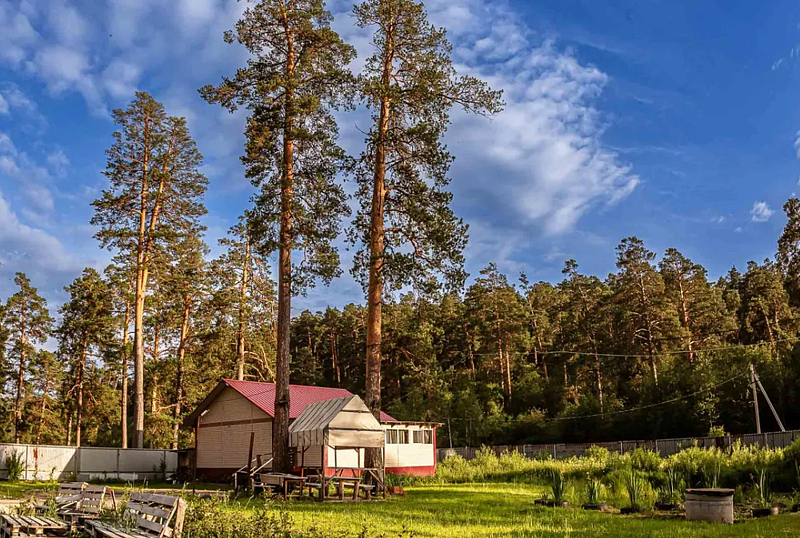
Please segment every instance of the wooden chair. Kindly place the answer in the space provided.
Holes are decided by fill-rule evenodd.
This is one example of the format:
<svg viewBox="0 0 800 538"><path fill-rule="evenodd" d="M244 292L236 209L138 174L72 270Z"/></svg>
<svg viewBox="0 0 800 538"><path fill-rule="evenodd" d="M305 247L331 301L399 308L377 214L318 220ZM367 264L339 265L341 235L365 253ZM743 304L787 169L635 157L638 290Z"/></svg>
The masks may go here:
<svg viewBox="0 0 800 538"><path fill-rule="evenodd" d="M94 538L180 538L182 530L186 504L183 500L177 497L163 495L142 493L134 493L126 504L121 525L114 525L96 520L90 520L86 522L86 530Z"/></svg>
<svg viewBox="0 0 800 538"><path fill-rule="evenodd" d="M82 491L89 485L85 482L69 482L60 484L54 500L56 511L72 508L80 501ZM54 507L49 504L35 506L33 511L37 514L43 514Z"/></svg>
<svg viewBox="0 0 800 538"><path fill-rule="evenodd" d="M113 490L107 486L88 486L82 491L80 500L76 505L67 508L59 509L57 513L60 518L69 524L73 532L84 525L87 520L98 519L105 505L106 496L109 492L112 500L113 509L116 509L116 500Z"/></svg>

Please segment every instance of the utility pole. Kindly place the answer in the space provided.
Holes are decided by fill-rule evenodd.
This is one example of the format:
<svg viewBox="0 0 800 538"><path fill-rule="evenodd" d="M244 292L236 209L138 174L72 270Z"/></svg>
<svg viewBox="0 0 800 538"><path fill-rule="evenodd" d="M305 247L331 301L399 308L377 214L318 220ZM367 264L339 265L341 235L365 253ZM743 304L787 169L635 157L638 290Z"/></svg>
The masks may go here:
<svg viewBox="0 0 800 538"><path fill-rule="evenodd" d="M763 394L768 405L782 433L786 431L783 424L778 415L776 410L773 405L767 393L762 384L758 375L753 368L752 373L754 374L755 380L762 393Z"/></svg>
<svg viewBox="0 0 800 538"><path fill-rule="evenodd" d="M753 398L753 402L755 414L755 418L757 434L761 434L761 428L759 410L758 400L757 395L756 376L754 367L752 363L750 365L751 389Z"/></svg>

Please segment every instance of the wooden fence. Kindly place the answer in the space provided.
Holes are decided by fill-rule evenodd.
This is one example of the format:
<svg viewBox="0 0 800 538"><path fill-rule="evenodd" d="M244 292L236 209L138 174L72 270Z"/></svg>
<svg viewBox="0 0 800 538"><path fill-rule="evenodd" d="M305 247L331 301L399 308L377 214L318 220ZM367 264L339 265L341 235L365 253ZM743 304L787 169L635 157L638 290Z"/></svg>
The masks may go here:
<svg viewBox="0 0 800 538"><path fill-rule="evenodd" d="M713 447L728 449L738 442L745 446L756 445L763 447L782 448L790 445L795 439L800 438L800 429L791 431L756 434L728 435L721 437L705 437L609 442L574 444L512 445L487 447L498 455L507 452L519 452L530 458L539 458L548 457L559 459L583 456L590 447L595 446L606 448L610 451L623 454L641 448L660 453L662 457L671 455L689 447L696 446L708 448ZM468 460L475 458L481 447L459 447L455 448L438 448L436 459L440 462L450 456L459 455Z"/></svg>

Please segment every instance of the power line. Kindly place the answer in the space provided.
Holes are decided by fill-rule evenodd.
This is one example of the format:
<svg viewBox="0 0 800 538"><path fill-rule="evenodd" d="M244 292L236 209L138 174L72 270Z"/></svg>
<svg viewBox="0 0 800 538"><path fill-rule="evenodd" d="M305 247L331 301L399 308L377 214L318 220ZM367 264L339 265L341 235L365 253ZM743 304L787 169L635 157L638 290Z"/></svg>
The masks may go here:
<svg viewBox="0 0 800 538"><path fill-rule="evenodd" d="M714 352L756 347L793 341L797 340L792 338L786 338L772 341L774 342L762 342L751 344L747 344L692 350L678 350L657 352L652 355L656 356L690 354L696 354L706 352ZM590 351L551 350L553 351L537 351L536 355L578 355L595 356L607 358L650 358L650 355L644 354L627 354L597 353ZM509 355L520 356L525 356L532 355L534 351L526 352L508 352ZM496 356L497 353L488 352L486 353L473 353L473 356Z"/></svg>
<svg viewBox="0 0 800 538"><path fill-rule="evenodd" d="M713 386L690 393L685 395L660 402L632 408L603 413L565 417L544 418L542 422L556 422L585 419L590 418L605 418L611 416L639 411L654 408L688 399L703 393L712 391L722 386L748 375L748 372L739 374ZM522 419L509 419L510 422L516 422L525 423L529 421ZM477 419L459 418L455 417L450 420L472 421Z"/></svg>

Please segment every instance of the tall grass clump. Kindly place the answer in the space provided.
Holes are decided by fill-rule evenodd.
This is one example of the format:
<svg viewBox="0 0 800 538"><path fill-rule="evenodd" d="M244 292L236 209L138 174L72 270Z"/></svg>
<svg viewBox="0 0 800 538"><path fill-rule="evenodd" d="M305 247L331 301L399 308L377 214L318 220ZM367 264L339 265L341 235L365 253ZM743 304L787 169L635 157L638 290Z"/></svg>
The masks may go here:
<svg viewBox="0 0 800 538"><path fill-rule="evenodd" d="M550 478L549 483L552 495L552 499L556 504L560 504L566 501L566 493L567 481L562 470L557 469L552 469L550 472Z"/></svg>
<svg viewBox="0 0 800 538"><path fill-rule="evenodd" d="M641 511L644 507L644 503L647 492L647 482L640 471L634 470L630 470L625 473L624 478L624 484L628 496L630 511Z"/></svg>
<svg viewBox="0 0 800 538"><path fill-rule="evenodd" d="M592 505L597 505L601 504L602 491L603 487L602 482L600 479L589 476L586 483L586 492L587 504Z"/></svg>

